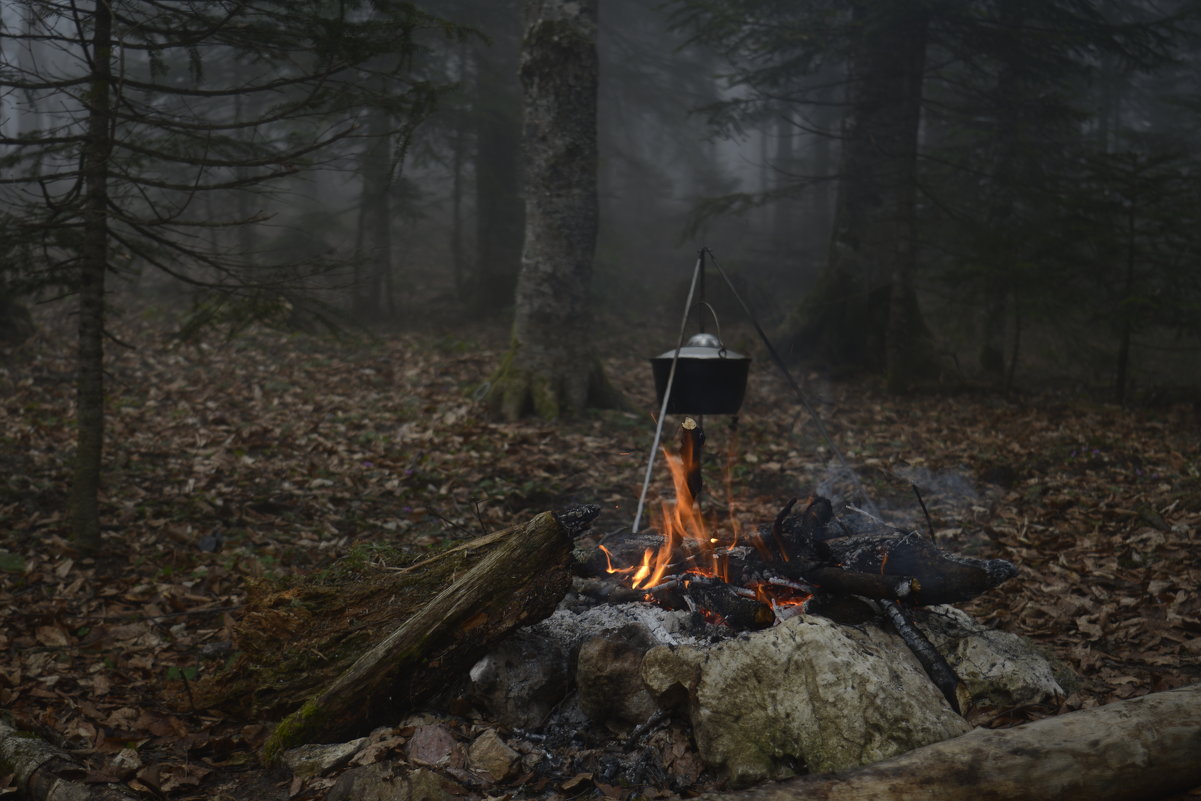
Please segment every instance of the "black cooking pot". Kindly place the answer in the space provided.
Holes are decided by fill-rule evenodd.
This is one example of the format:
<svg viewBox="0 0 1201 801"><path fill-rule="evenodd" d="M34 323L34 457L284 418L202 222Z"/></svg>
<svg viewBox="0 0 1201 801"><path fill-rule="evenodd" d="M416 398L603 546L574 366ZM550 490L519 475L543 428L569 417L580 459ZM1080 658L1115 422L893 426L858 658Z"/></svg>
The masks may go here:
<svg viewBox="0 0 1201 801"><path fill-rule="evenodd" d="M700 333L691 337L680 351L666 413L677 414L737 414L744 398L751 358L726 349L714 334ZM658 400L661 405L665 393L673 359L676 353L674 349L650 360L654 375Z"/></svg>

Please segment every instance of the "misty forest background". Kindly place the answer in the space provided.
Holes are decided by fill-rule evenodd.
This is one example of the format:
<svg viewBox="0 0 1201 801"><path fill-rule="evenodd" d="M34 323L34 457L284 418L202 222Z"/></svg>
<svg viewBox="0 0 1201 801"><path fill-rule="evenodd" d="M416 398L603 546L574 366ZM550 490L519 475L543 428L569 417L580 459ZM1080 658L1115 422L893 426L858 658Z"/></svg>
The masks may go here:
<svg viewBox="0 0 1201 801"><path fill-rule="evenodd" d="M1201 428L1201 2L1193 0L325 0L5 0L0 5L0 708L22 727L67 745L94 769L135 741L164 798L316 798L246 770L271 727L252 702L196 710L190 693L249 641L242 624L271 589L389 569L579 501L602 506L595 530L620 531L634 515L658 413L648 359L674 347L698 251L713 250L705 290L729 346L754 358L741 415L707 418L705 509L718 526L766 526L792 497L844 494L850 477L892 523L930 531L951 551L1014 561L1020 575L964 607L983 623L1034 638L1078 674L1055 705L1005 710L988 725L1004 725L1201 681ZM738 301L748 305L810 401L801 404ZM646 523L671 489L660 458ZM687 330L710 317L698 306Z"/></svg>
<svg viewBox="0 0 1201 801"><path fill-rule="evenodd" d="M105 411L104 353L127 346L107 328L132 310L156 307L181 337L263 323L303 330L407 329L493 321L523 339L522 315L536 320L559 301L568 310L536 335L583 345L558 354L552 373L592 359L607 334L643 332L649 357L678 315L698 246L710 245L786 356L837 374L878 374L892 393L940 386L1073 387L1121 402L1155 402L1195 391L1201 359L1201 162L1201 5L1185 1L1068 0L953 2L602 1L594 36L599 62L595 126L561 134L595 148L596 182L596 245L584 235L572 288L559 287L553 268L526 279L544 290L541 308L517 291L530 202L547 193L526 185L531 144L523 144L523 7L509 0L438 2L45 2L5 3L0 53L0 326L10 344L28 338L46 304L66 305L72 316L42 320L57 336L77 338L77 443L71 500L76 542L97 544ZM616 395L596 392L591 389L546 402L528 393L491 406L511 419L532 411L550 418ZM742 313L712 280L711 299L731 321ZM541 68L553 76L575 56L551 53Z"/></svg>

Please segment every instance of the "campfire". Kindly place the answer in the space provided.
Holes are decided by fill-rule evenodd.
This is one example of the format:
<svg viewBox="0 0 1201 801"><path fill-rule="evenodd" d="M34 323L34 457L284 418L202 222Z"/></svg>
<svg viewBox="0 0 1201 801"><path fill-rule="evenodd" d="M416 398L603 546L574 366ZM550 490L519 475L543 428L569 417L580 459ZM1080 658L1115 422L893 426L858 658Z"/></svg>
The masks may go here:
<svg viewBox="0 0 1201 801"><path fill-rule="evenodd" d="M970 703L1009 707L1052 701L1065 695L1047 661L1013 635L988 630L948 604L969 600L1015 575L1015 565L1000 559L974 559L947 551L922 532L887 524L864 492L857 506L819 495L786 501L770 523L748 528L703 507L705 438L700 415L737 415L749 361L703 330L686 341L684 333L693 304L691 288L676 348L652 361L661 405L633 526L602 534L592 529L601 507L588 504L540 516L389 573L335 617L356 619L387 597L406 605L386 615L401 621L280 723L263 748L264 760L273 761L295 744L361 733L401 705L439 697L453 709L481 715L526 745L531 773L521 782L558 782L567 791L584 775L601 784L694 786L704 770L735 786L807 771L830 771L865 764L965 733ZM660 505L654 528L639 526L667 415L684 416L676 446L663 450L675 498ZM280 596L268 611L300 627L295 596ZM815 412L811 418L844 470L850 469ZM764 344L806 408L810 407L756 323ZM703 275L704 251L693 277L693 288ZM248 648L244 666L261 661ZM325 652L335 643L307 650Z"/></svg>
<svg viewBox="0 0 1201 801"><path fill-rule="evenodd" d="M966 705L958 679L910 619L913 607L966 601L1016 575L1016 567L1003 559L982 560L948 553L920 532L896 529L868 513L849 505L838 515L829 499L813 496L800 505L795 498L786 503L770 526L746 532L712 526L700 509L704 433L696 419L687 418L681 427L678 453L665 452L676 500L662 504L658 531L620 532L602 540L588 558L576 566L578 574L590 580L583 589L594 597L612 602L647 601L667 609L697 612L710 622L741 630L763 629L802 614L818 614L838 621L859 622L875 617L885 618L912 650L954 709L961 712Z"/></svg>

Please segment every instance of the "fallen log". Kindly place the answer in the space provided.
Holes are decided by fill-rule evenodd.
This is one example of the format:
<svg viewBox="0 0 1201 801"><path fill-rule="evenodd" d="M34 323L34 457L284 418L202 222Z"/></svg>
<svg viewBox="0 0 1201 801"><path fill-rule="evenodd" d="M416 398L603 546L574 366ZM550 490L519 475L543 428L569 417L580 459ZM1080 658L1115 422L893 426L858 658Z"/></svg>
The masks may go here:
<svg viewBox="0 0 1201 801"><path fill-rule="evenodd" d="M231 659L218 670L206 673L198 682L166 688L167 702L180 711L214 709L231 718L249 721L278 720L299 707L344 672L356 660L458 578L464 575L501 544L526 529L522 524L481 536L414 563L407 553L372 548L350 553L327 569L312 574L252 584L242 612L232 625ZM563 527L578 536L600 512L597 506L578 506L555 513Z"/></svg>
<svg viewBox="0 0 1201 801"><path fill-rule="evenodd" d="M546 512L505 537L471 568L420 608L277 726L259 754L265 763L273 763L284 750L310 742L333 741L359 735L384 718L396 718L401 712L446 686L450 678L469 669L491 645L516 628L542 619L552 612L571 582L566 568L572 540L553 514Z"/></svg>
<svg viewBox="0 0 1201 801"><path fill-rule="evenodd" d="M907 801L918 798L930 801L1148 801L1166 798L1201 785L1201 683L1029 723L1009 729L980 729L873 764L843 772L805 776L744 791L701 796L708 801Z"/></svg>
<svg viewBox="0 0 1201 801"><path fill-rule="evenodd" d="M114 782L86 782L88 771L65 751L28 732L20 730L0 719L0 776L12 776L20 798L30 801L137 801L144 798L123 784Z"/></svg>

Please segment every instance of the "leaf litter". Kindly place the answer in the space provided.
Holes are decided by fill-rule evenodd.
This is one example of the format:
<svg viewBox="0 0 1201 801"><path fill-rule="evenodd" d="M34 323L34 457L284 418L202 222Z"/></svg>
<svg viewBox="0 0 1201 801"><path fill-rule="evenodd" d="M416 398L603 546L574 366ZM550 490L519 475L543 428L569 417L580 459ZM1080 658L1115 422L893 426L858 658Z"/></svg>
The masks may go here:
<svg viewBox="0 0 1201 801"><path fill-rule="evenodd" d="M487 328L429 330L336 340L258 330L229 343L214 335L189 345L173 344L166 321L148 312L118 321L116 335L141 347L110 352L107 443L102 501L104 550L94 558L70 545L64 513L73 440L72 347L67 316L46 313L36 338L5 354L0 380L0 702L19 724L69 748L102 780L117 779L168 798L321 798L337 784L336 775L286 781L256 768L254 752L269 731L268 721L248 723L211 710L181 710L165 702L234 658L233 632L251 585L322 569L353 552L366 560L387 549L416 558L573 502L602 504L601 530L630 525L653 432L654 397L645 355L656 343L624 341L605 367L635 410L599 412L561 423L490 421L476 400L506 338ZM1193 405L1132 410L1052 393L889 396L868 380L830 382L813 373L803 381L827 427L873 499L909 526L927 526L911 489L917 484L940 543L1009 559L1022 567L1018 578L966 605L967 611L994 626L1032 638L1079 677L1058 706L997 711L987 725L1006 725L1201 681L1201 423ZM728 505L744 527L769 522L784 503L832 482L832 455L782 379L760 357L737 428L710 419L706 492L714 508ZM417 760L471 797L629 797L662 795L666 789L620 787L591 770L572 770L556 783L519 770L502 782L482 783L454 760L432 768L428 743ZM349 770L408 758L415 726L403 723L368 737ZM680 790L711 780L688 750L686 731L655 732ZM470 741L489 729L486 721L442 720L444 740ZM537 744L505 733L526 765L540 758Z"/></svg>

